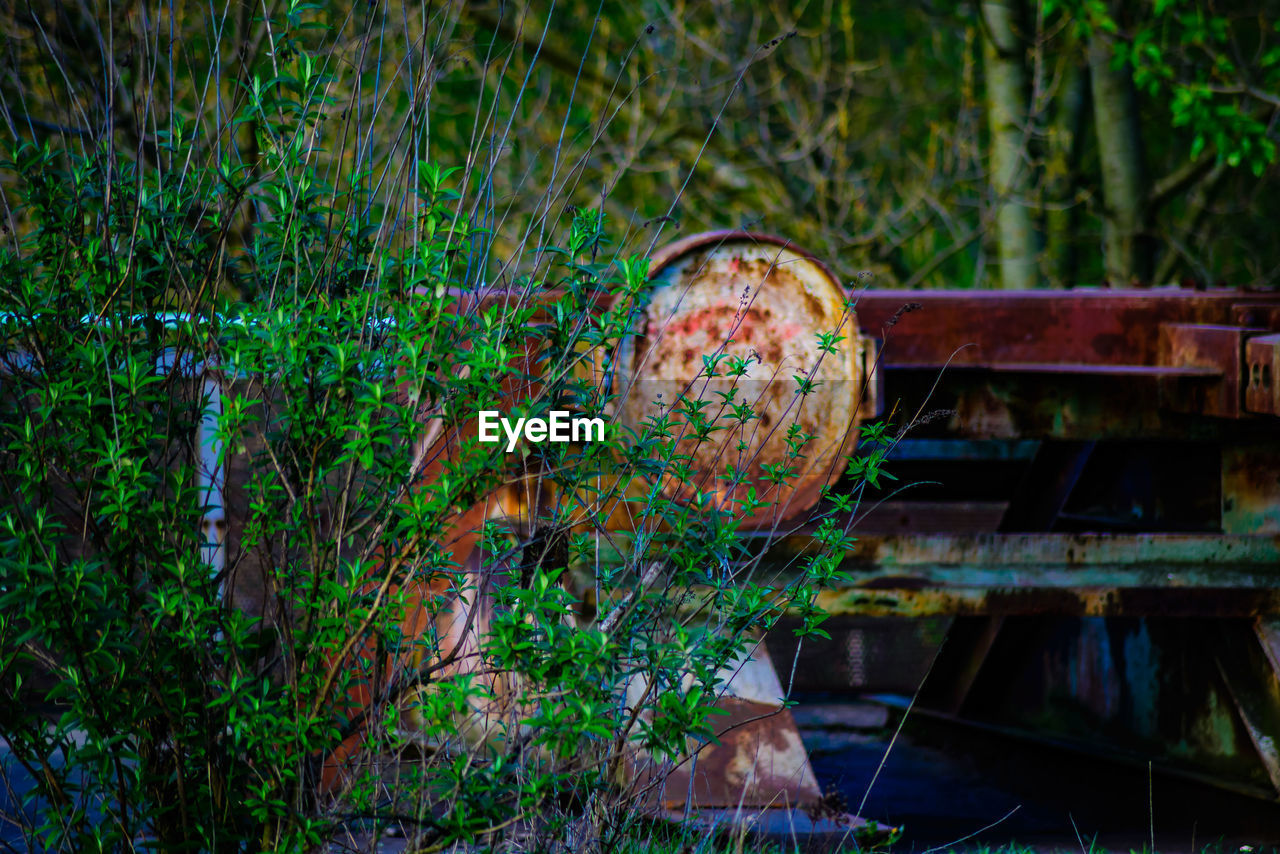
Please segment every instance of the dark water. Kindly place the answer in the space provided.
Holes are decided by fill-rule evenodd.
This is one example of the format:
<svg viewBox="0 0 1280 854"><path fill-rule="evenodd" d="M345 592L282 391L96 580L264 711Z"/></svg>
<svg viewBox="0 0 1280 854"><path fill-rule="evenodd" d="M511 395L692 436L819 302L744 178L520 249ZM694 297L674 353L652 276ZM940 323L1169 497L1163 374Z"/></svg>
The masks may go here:
<svg viewBox="0 0 1280 854"><path fill-rule="evenodd" d="M1246 844L1258 852L1280 849L1280 806L1205 785L1153 773L1148 786L1148 771L1067 750L1009 738L952 723L912 717L886 755L896 715L890 717L890 726L872 732L804 728L802 732L815 772L825 792L837 788L861 817L904 827L904 836L894 850L920 851L965 840L960 847L1033 845L1039 850L1110 851L1150 850L1153 823L1156 848L1159 852L1198 851L1209 845L1233 853Z"/></svg>

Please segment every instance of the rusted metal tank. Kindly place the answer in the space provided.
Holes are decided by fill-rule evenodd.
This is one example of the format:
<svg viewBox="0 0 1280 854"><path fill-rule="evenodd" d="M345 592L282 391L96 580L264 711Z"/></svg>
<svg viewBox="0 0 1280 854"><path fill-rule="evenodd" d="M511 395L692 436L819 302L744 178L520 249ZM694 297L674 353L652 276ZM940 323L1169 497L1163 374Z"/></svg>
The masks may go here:
<svg viewBox="0 0 1280 854"><path fill-rule="evenodd" d="M823 488L838 480L855 445L857 426L876 405L868 382L872 349L859 332L847 295L832 272L818 259L782 238L737 230L692 235L658 250L651 262L651 291L634 338L624 350L619 367L621 401L617 414L622 423L640 432L650 419L669 415L678 453L690 454L693 476L685 480L667 479L662 488L670 496L687 502L706 494L716 506L738 510L750 490L761 504L744 513L744 527L767 527L798 518L816 504ZM796 475L781 485L769 475L790 467ZM716 428L703 439L694 436L702 419ZM794 444L800 435L811 437L800 448Z"/></svg>
<svg viewBox="0 0 1280 854"><path fill-rule="evenodd" d="M692 235L659 249L651 259L651 286L633 336L622 348L614 388L622 399L614 414L620 423L640 433L655 419L666 419L678 454L688 454L691 477L665 479L660 486L669 497L684 502L706 501L739 517L744 528L774 528L802 517L819 502L823 489L839 480L856 443L858 425L876 409L871 382L872 342L861 335L845 290L823 262L783 238L740 231L723 231ZM771 660L762 645L754 654L726 669L717 742L701 746L673 768L654 797L661 806L681 813L690 809L788 807L815 803L821 794ZM638 755L635 768L641 784L658 769ZM794 475L779 481L775 474L789 467Z"/></svg>

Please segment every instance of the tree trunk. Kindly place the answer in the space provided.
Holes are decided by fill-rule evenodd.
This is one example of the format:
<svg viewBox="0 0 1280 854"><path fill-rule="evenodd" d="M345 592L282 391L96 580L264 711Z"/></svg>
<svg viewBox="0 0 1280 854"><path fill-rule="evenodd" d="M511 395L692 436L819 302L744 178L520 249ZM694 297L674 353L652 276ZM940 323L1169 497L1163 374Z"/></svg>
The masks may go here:
<svg viewBox="0 0 1280 854"><path fill-rule="evenodd" d="M991 143L990 172L994 204L1001 288L1022 289L1034 287L1037 281L1037 249L1033 214L1028 204L1032 173L1028 151L1028 98L1023 31L1023 0L984 0L981 5L984 27L984 57L988 124Z"/></svg>
<svg viewBox="0 0 1280 854"><path fill-rule="evenodd" d="M1078 234L1080 230L1079 177L1080 160L1089 100L1088 67L1083 63L1071 62L1064 70L1056 109L1046 142L1045 163L1045 275L1051 287L1060 288L1071 287L1078 283L1079 269Z"/></svg>
<svg viewBox="0 0 1280 854"><path fill-rule="evenodd" d="M1138 283L1150 283L1152 272L1152 248L1147 226L1147 180L1144 168L1144 154L1134 86L1130 66L1113 67L1114 53L1104 34L1096 33L1089 46L1090 75L1104 198L1104 264L1110 285L1123 286Z"/></svg>

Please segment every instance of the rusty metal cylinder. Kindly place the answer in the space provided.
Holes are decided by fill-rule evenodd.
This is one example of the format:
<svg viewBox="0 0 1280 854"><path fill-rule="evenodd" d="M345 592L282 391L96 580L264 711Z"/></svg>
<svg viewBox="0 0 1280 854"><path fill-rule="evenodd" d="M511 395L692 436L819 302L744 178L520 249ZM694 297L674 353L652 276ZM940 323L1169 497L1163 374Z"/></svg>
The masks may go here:
<svg viewBox="0 0 1280 854"><path fill-rule="evenodd" d="M767 528L800 518L818 503L823 488L838 480L855 445L858 424L871 410L865 395L869 342L862 339L846 293L829 269L816 258L779 237L733 231L696 234L660 249L652 258L650 295L631 340L620 355L618 420L640 433L653 417L668 417L677 455L688 455L691 477L666 476L661 487L669 497L683 501L709 501L742 517L744 528ZM779 482L779 474L788 468L792 474Z"/></svg>

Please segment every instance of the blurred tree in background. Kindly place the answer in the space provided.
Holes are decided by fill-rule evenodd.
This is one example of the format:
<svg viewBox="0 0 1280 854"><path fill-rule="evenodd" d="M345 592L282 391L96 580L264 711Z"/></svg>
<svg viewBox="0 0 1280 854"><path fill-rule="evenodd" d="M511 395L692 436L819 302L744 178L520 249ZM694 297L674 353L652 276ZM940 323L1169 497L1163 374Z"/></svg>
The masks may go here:
<svg viewBox="0 0 1280 854"><path fill-rule="evenodd" d="M634 250L706 228L744 227L783 234L827 260L847 281L869 271L883 287L1016 287L1174 283L1275 288L1280 256L1271 225L1280 218L1275 125L1280 101L1280 2L1273 0L1107 2L1103 0L944 0L769 3L584 0L426 4L338 0L296 9L302 21L324 21L343 36L322 46L340 119L313 130L313 154L328 166L351 206L391 199L415 186L414 164L423 158L462 166L474 223L522 241L498 240L472 260L476 279L500 280L506 262L540 245L549 224L569 206L603 206ZM38 140L58 135L89 149L108 136L118 156L154 162L194 117L236 117L254 87L270 83L272 65L295 49L266 23L285 6L282 0L208 5L111 0L64 4L1 0L0 111L4 134ZM191 140L191 158L234 159L268 171L273 141L248 120L215 138ZM228 253L251 239L255 218L268 215L246 199L244 210L216 212L225 237L208 221L190 224ZM375 240L415 240L415 223L398 221Z"/></svg>

